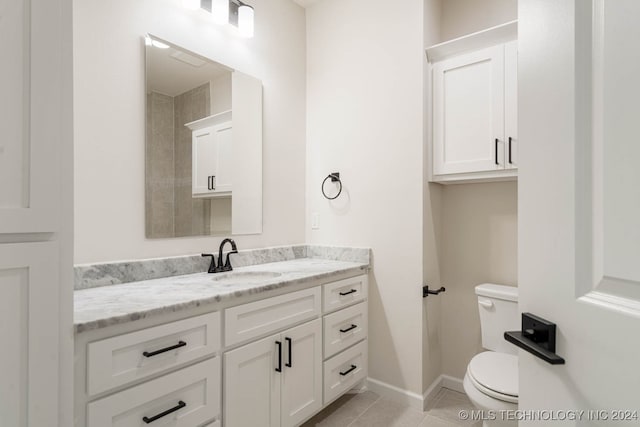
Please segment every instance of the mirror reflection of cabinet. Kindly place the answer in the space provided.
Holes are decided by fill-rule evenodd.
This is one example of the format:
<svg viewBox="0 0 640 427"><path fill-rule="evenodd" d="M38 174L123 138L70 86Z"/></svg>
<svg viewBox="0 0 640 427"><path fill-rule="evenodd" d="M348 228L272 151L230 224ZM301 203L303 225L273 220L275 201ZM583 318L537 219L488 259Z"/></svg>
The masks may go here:
<svg viewBox="0 0 640 427"><path fill-rule="evenodd" d="M256 78L147 34L145 38L146 54L146 191L145 195L146 215L146 237L151 238L164 238L207 235L257 234L262 232L262 82Z"/></svg>
<svg viewBox="0 0 640 427"><path fill-rule="evenodd" d="M192 130L192 191L193 197L223 197L232 195L232 160L233 138L232 115L230 111L211 116L185 125Z"/></svg>

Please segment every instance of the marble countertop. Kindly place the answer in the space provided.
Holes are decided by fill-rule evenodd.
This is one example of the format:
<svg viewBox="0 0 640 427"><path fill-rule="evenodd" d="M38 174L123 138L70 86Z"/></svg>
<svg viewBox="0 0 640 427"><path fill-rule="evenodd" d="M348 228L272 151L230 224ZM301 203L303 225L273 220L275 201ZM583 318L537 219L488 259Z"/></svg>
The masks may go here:
<svg viewBox="0 0 640 427"><path fill-rule="evenodd" d="M216 274L200 273L147 280L109 286L78 290L74 291L74 318L75 332L79 333L146 318L167 313L171 313L210 304L225 302L249 295L259 294L312 280L325 279L344 274L357 274L367 270L370 265L363 263L311 258L301 258L292 260L234 268L234 272L260 272L279 273L278 277L267 277L259 278L246 275L246 280L228 281L216 279L226 273Z"/></svg>

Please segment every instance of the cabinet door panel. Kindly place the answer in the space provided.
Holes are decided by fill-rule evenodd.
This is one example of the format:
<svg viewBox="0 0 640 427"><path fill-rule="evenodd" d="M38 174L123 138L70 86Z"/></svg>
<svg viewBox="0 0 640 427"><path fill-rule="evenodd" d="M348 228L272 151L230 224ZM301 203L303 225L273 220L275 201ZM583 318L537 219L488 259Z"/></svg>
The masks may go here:
<svg viewBox="0 0 640 427"><path fill-rule="evenodd" d="M504 168L504 46L499 45L436 63L433 68L434 114L433 165L435 175L499 170Z"/></svg>
<svg viewBox="0 0 640 427"><path fill-rule="evenodd" d="M0 233L56 232L58 224L59 176L58 161L64 124L62 102L62 65L60 53L61 36L60 2L47 0L33 0L27 1L9 0L3 2L1 7L0 46L3 56L0 85L0 129L2 136L0 143Z"/></svg>
<svg viewBox="0 0 640 427"><path fill-rule="evenodd" d="M518 161L518 114L517 83L517 57L518 41L513 41L505 44L505 138L507 142L505 153L505 164L507 169L517 169ZM509 138L511 138L511 142L509 147Z"/></svg>
<svg viewBox="0 0 640 427"><path fill-rule="evenodd" d="M282 427L296 426L312 415L322 407L322 321L318 319L283 332L283 361L284 365L282 379L281 411Z"/></svg>
<svg viewBox="0 0 640 427"><path fill-rule="evenodd" d="M280 340L280 335L275 335L225 353L224 358L224 423L226 427L267 426L280 426L280 410L281 374L275 370L278 365L278 354L276 342Z"/></svg>
<svg viewBox="0 0 640 427"><path fill-rule="evenodd" d="M0 330L2 349L0 353L0 426L31 427L51 425L58 419L58 401L54 397L58 395L58 288L57 284L58 276L57 243L27 243L23 244L0 245Z"/></svg>

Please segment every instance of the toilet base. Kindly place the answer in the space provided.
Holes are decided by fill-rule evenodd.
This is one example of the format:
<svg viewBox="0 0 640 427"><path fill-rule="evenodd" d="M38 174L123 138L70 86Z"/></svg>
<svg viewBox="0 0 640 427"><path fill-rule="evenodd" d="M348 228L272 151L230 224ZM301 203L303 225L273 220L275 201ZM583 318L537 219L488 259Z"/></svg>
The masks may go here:
<svg viewBox="0 0 640 427"><path fill-rule="evenodd" d="M468 376L468 374L466 374L463 381L463 387L468 397L474 406L480 411L485 411L486 414L496 414L496 420L483 420L483 427L517 427L518 423L514 420L502 420L500 416L501 411L516 411L518 408L517 404L507 402L490 397L483 393L474 386Z"/></svg>

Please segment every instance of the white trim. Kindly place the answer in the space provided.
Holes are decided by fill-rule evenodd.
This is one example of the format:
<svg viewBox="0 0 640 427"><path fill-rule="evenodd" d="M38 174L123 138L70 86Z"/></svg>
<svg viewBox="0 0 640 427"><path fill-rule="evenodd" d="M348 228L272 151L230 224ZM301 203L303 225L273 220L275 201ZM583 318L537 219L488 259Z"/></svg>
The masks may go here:
<svg viewBox="0 0 640 427"><path fill-rule="evenodd" d="M442 388L443 380L443 376L441 375L435 379L423 394L423 411L425 411L428 404L435 400L435 398L438 394Z"/></svg>
<svg viewBox="0 0 640 427"><path fill-rule="evenodd" d="M368 389L382 396L399 403L407 405L411 407L423 411L423 396L419 394L401 389L397 387L369 377L367 380L367 385Z"/></svg>
<svg viewBox="0 0 640 427"><path fill-rule="evenodd" d="M442 375L442 387L455 391L462 393L465 393L463 385L463 380L458 378L447 375Z"/></svg>
<svg viewBox="0 0 640 427"><path fill-rule="evenodd" d="M360 390L367 389L396 402L410 406L410 407L424 411L429 403L433 401L442 388L446 388L458 392L466 394L463 385L463 380L458 378L447 375L441 375L431 383L421 397L419 394L411 392L369 377Z"/></svg>
<svg viewBox="0 0 640 427"><path fill-rule="evenodd" d="M454 56L481 48L500 44L517 39L518 31L518 21L514 20L491 28L473 33L426 48L425 50L428 61L432 63Z"/></svg>

